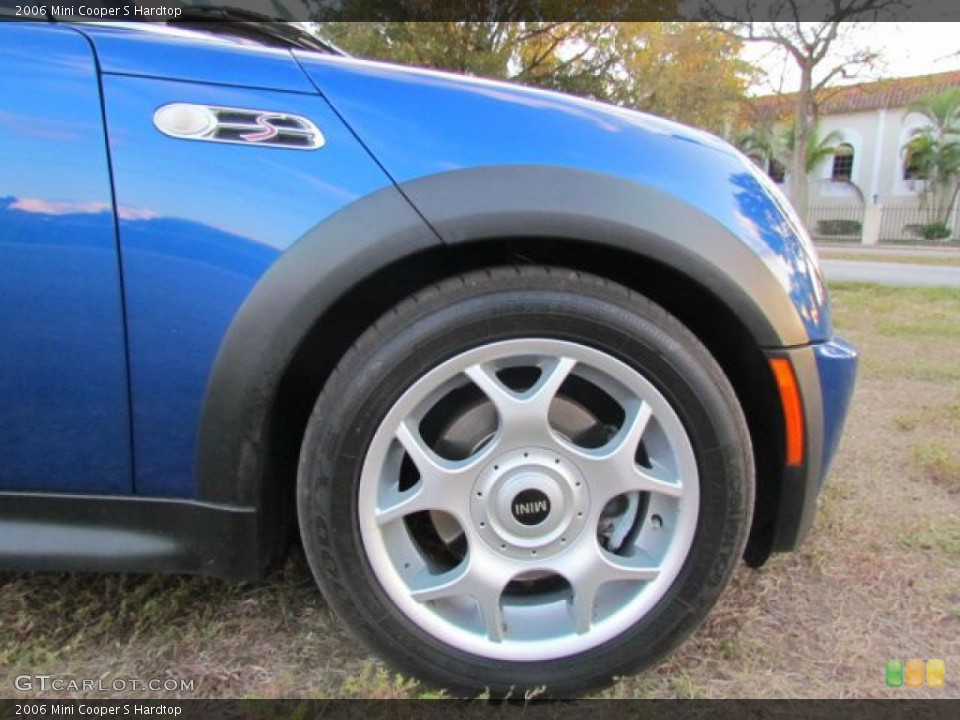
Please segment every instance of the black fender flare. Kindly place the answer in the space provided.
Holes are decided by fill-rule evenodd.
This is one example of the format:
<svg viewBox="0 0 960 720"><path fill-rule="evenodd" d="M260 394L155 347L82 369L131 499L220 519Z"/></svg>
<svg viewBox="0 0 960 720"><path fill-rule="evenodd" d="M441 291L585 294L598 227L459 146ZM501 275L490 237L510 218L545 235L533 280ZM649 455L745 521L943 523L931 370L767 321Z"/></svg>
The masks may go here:
<svg viewBox="0 0 960 720"><path fill-rule="evenodd" d="M744 324L760 347L780 347L807 344L810 339L798 312L769 266L742 240L705 212L663 191L607 175L553 166L522 165L475 168L425 177L402 185L402 190L448 245L512 237L564 239L609 246L645 256L688 276L724 302Z"/></svg>
<svg viewBox="0 0 960 720"><path fill-rule="evenodd" d="M321 316L362 280L406 257L445 244L454 249L466 243L513 238L563 239L629 250L669 266L707 288L737 315L760 347L783 347L810 342L799 315L768 266L744 242L704 212L659 190L600 174L551 166L497 166L442 173L381 190L348 206L311 229L274 263L243 303L222 342L207 385L198 440L197 500L250 507L259 504L264 476L265 431L279 382L299 347Z"/></svg>

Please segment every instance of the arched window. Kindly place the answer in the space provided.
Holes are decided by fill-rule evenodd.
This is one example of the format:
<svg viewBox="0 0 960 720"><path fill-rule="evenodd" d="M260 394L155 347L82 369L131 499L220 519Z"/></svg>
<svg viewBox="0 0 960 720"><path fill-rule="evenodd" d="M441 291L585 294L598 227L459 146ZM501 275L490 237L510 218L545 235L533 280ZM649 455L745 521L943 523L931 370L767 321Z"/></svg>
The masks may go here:
<svg viewBox="0 0 960 720"><path fill-rule="evenodd" d="M838 146L834 154L831 179L835 181L848 181L852 179L852 174L854 159L854 150L852 145L845 143Z"/></svg>
<svg viewBox="0 0 960 720"><path fill-rule="evenodd" d="M921 169L918 160L917 153L908 146L904 148L903 173L903 179L908 181L919 179Z"/></svg>

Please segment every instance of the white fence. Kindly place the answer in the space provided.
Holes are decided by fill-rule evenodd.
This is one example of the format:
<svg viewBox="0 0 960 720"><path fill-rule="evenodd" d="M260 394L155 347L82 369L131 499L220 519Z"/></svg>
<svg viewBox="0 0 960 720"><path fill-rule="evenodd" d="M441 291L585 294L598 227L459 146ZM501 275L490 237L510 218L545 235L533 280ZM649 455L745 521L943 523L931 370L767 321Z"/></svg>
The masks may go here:
<svg viewBox="0 0 960 720"><path fill-rule="evenodd" d="M928 210L914 205L848 205L814 206L808 210L808 229L818 242L861 242L865 244L883 243L940 245L960 243L960 202L945 227L946 236L942 237Z"/></svg>
<svg viewBox="0 0 960 720"><path fill-rule="evenodd" d="M864 216L864 206L859 204L847 206L840 205L830 206L815 206L808 209L808 226L810 233L819 241L861 241Z"/></svg>

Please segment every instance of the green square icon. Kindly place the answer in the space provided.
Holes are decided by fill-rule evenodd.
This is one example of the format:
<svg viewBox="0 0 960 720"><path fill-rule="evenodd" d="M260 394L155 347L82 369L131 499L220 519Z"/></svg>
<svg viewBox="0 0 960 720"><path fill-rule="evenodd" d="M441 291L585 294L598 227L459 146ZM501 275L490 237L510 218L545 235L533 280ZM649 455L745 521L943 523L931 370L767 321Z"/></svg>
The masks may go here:
<svg viewBox="0 0 960 720"><path fill-rule="evenodd" d="M904 663L900 660L888 660L886 663L886 685L889 687L899 687L903 685L904 681Z"/></svg>

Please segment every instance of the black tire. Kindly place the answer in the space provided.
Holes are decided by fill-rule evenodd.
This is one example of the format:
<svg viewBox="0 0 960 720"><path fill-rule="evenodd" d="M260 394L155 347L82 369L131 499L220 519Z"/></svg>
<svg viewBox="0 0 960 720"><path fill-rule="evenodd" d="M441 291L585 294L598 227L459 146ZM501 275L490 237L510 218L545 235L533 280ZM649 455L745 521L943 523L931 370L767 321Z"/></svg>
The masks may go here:
<svg viewBox="0 0 960 720"><path fill-rule="evenodd" d="M558 268L504 267L468 273L423 290L395 307L368 329L339 363L318 399L305 434L300 460L297 501L302 538L312 571L326 599L345 623L369 646L405 672L464 694L488 691L494 696L523 697L524 692L539 690L556 697L571 697L657 663L687 637L703 620L728 583L746 541L754 499L754 470L748 429L737 398L722 370L701 343L675 318L645 297L598 277ZM623 632L593 648L571 655L528 662L493 659L464 651L440 641L404 614L385 592L371 566L360 527L358 497L361 470L372 439L389 408L423 373L465 350L510 338L554 338L600 350L634 369L653 384L677 414L689 438L699 475L699 507L693 540L675 580L654 607Z"/></svg>

